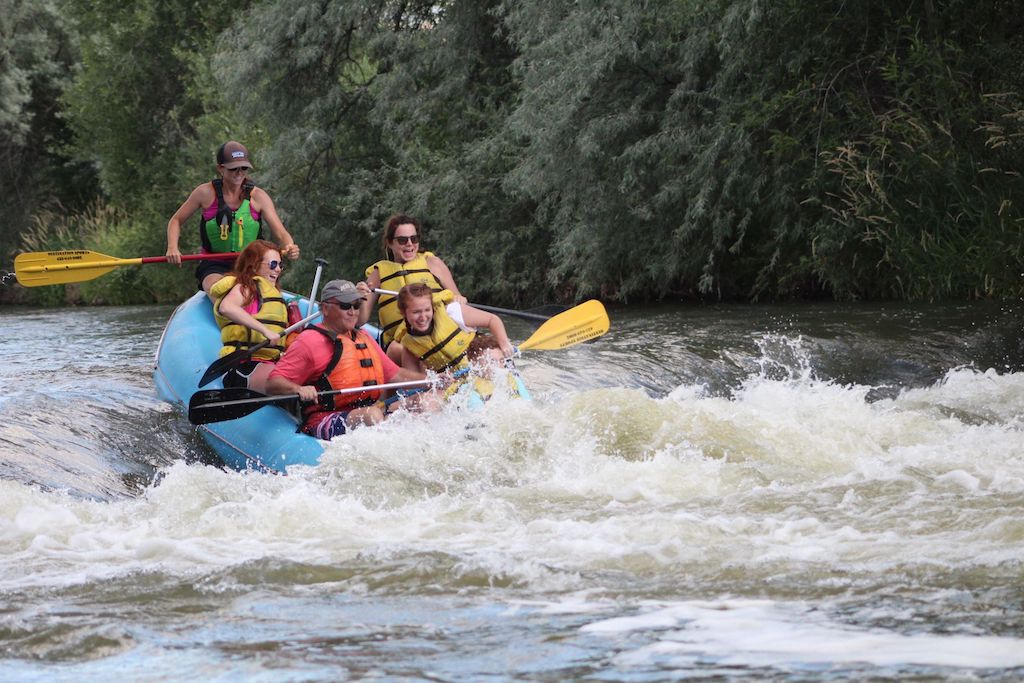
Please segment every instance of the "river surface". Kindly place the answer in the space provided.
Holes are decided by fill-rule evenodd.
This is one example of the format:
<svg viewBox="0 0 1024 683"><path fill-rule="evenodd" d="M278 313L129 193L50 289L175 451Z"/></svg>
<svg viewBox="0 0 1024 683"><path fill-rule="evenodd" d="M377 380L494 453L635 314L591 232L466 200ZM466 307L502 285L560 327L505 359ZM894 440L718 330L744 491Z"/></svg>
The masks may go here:
<svg viewBox="0 0 1024 683"><path fill-rule="evenodd" d="M534 401L494 400L479 412L399 418L334 440L319 465L281 476L223 470L184 417L156 397L151 378L154 353L169 307L47 309L0 307L0 673L2 681L666 681L690 678L717 680L1017 680L1024 677L1024 360L1022 307L992 304L806 306L613 307L611 332L596 342L565 350L524 352L519 364ZM513 338L524 339L531 329L509 322Z"/></svg>

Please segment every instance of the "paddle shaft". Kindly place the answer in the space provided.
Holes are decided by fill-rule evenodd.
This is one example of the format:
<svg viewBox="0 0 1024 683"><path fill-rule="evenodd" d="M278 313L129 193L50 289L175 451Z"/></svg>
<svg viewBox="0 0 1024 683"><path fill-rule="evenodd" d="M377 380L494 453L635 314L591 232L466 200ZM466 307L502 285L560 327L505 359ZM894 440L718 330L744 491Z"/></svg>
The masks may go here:
<svg viewBox="0 0 1024 683"><path fill-rule="evenodd" d="M228 388L230 389L199 391L190 398L188 416L192 424L204 424L241 418L268 404L295 401L299 399L299 394L291 394L272 396L262 395L245 388ZM429 386L430 380L417 380L356 387L318 392L317 396L358 393L370 391L393 390ZM231 396L244 396L244 398L232 399Z"/></svg>
<svg viewBox="0 0 1024 683"><path fill-rule="evenodd" d="M28 252L20 254L15 258L15 270L18 281L22 286L29 287L84 282L101 276L120 266L168 262L168 257L143 257L123 259L88 250L66 250L46 252ZM236 253L182 255L181 260L223 260L234 259L238 256L237 252Z"/></svg>
<svg viewBox="0 0 1024 683"><path fill-rule="evenodd" d="M330 390L317 392L318 396L360 393L371 391L400 389L426 386L430 384L430 380L416 380L414 381L398 382ZM299 394L288 394L284 395L269 395L238 400L216 401L203 404L204 408L211 408L222 407L231 405L272 403L299 399Z"/></svg>
<svg viewBox="0 0 1024 683"><path fill-rule="evenodd" d="M209 366L197 386L202 387L246 361L257 351L271 345L271 340L267 339L246 349L239 349L217 359ZM279 336L284 337L288 334L297 330L321 316L319 309L303 319L284 329Z"/></svg>
<svg viewBox="0 0 1024 683"><path fill-rule="evenodd" d="M545 321L536 332L517 347L523 350L535 349L540 350L550 350L561 349L594 339L606 333L609 328L609 320L604 306L598 300L589 300L566 311L550 317L538 316ZM375 289L375 293L394 295L398 294L392 290ZM487 306L469 305L486 310Z"/></svg>
<svg viewBox="0 0 1024 683"><path fill-rule="evenodd" d="M23 267L21 271L27 273L32 273L89 269L130 265L168 262L168 256L159 257L119 258L84 262L78 261L60 262L42 265ZM238 252L232 253L191 254L181 256L181 261L194 260L232 260L238 257ZM60 252L50 252L56 255ZM55 258L60 259L57 255Z"/></svg>
<svg viewBox="0 0 1024 683"><path fill-rule="evenodd" d="M468 304L480 310L496 313L504 314L531 320L546 321L553 317L534 313L479 304L475 303ZM377 288L373 290L375 293L396 296L399 292Z"/></svg>
<svg viewBox="0 0 1024 683"><path fill-rule="evenodd" d="M322 258L315 258L316 267L315 274L310 294L308 298L308 303L307 312L310 313L314 312L316 305L315 304L318 292L319 284L324 266L328 265L328 262Z"/></svg>

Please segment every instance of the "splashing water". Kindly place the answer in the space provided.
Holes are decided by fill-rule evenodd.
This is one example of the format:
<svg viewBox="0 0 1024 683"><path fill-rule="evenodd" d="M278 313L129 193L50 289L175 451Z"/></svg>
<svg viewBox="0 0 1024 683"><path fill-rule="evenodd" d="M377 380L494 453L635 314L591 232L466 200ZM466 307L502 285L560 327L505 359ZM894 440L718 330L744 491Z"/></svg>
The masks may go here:
<svg viewBox="0 0 1024 683"><path fill-rule="evenodd" d="M658 335L638 336L658 315L619 320L604 341L520 361L535 398L531 403L498 396L481 411L398 417L377 428L357 430L329 444L320 467L295 470L288 477L232 472L207 464L182 417L167 412L135 377L146 361L116 365L73 357L57 362L66 381L21 386L5 397L2 443L21 462L42 458L32 477L9 465L0 484L0 586L8 605L3 617L5 666L16 678L91 678L152 668L290 678L599 678L646 680L696 675L785 678L1024 674L1024 601L1019 590L1024 543L1024 377L1010 357L999 371L966 364L1002 332L989 326L966 351L960 338L941 349L930 334L899 359L885 338L873 344L871 325L855 319L845 336L787 318L783 330L691 313ZM26 421L20 408L58 399L69 405L55 433L41 416ZM105 314L150 320L137 344L155 344L160 317L128 309ZM34 317L40 328L60 322L57 312ZM136 472L145 483L118 483L124 470Z"/></svg>

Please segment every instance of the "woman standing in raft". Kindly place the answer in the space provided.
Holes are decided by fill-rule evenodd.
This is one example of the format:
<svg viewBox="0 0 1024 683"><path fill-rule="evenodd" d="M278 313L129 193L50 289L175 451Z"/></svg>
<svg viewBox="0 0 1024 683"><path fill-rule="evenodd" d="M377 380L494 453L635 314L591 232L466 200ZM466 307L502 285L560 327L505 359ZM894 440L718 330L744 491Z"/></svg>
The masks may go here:
<svg viewBox="0 0 1024 683"><path fill-rule="evenodd" d="M247 178L246 173L252 169L247 149L240 142L228 141L219 148L216 155L218 178L196 187L170 219L167 226L167 258L169 263L181 264L179 241L182 225L197 211L201 211L199 230L203 253L223 253L239 251L256 239L263 239L263 223L266 222L274 239L281 245L280 252L292 259L298 258L300 250L283 224L269 195ZM213 284L230 269L225 261L200 260L195 271L199 287L209 294Z"/></svg>
<svg viewBox="0 0 1024 683"><path fill-rule="evenodd" d="M466 303L466 298L461 295L449 269L443 260L428 251L420 251L422 226L417 219L403 214L397 214L390 217L385 224L383 237L384 259L375 263L366 269L366 285L370 288L359 314L359 325L367 322L374 305L378 305L379 326L382 333L381 344L395 362L401 362L401 348L389 346L394 338L395 330L402 320L394 295L379 295L372 290L379 288L397 291L407 284L424 283L434 292L449 290L459 303Z"/></svg>
<svg viewBox="0 0 1024 683"><path fill-rule="evenodd" d="M269 339L271 344L253 353L252 358L226 374L223 380L225 387L246 387L264 394L267 378L284 349L284 341L279 334L287 327L287 313L285 301L276 286L284 267L280 253L273 244L264 240L256 240L244 248L235 262L234 269L212 284L209 294L213 300L214 317L221 329L222 348L219 355L223 356L240 349L244 349Z"/></svg>
<svg viewBox="0 0 1024 683"><path fill-rule="evenodd" d="M398 306L401 317L393 338L402 351L402 367L411 370L431 370L435 372L456 374L468 367L467 352L478 328L486 328L493 336L505 358L511 357L514 351L502 322L498 316L455 301L451 292L433 293L430 287L421 283L403 286L398 295Z"/></svg>

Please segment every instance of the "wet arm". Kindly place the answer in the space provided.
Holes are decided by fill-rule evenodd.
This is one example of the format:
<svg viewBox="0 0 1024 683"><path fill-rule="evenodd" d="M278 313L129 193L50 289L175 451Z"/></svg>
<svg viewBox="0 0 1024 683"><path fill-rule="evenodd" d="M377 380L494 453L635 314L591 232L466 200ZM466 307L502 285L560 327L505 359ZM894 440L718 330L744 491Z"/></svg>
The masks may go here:
<svg viewBox="0 0 1024 683"><path fill-rule="evenodd" d="M169 220L167 226L167 246L166 255L169 263L181 265L181 256L179 244L182 225L197 211L212 203L212 191L206 183L194 189L189 196L175 212Z"/></svg>
<svg viewBox="0 0 1024 683"><path fill-rule="evenodd" d="M412 354L410 354L417 364L415 369L407 369L404 365L400 367L391 360L376 341L371 339L370 342L382 366L385 382L393 382L412 381L424 379L426 376L419 365L418 359ZM409 352L403 346L403 353ZM406 359L403 354L403 361Z"/></svg>
<svg viewBox="0 0 1024 683"><path fill-rule="evenodd" d="M497 315L477 309L468 305L462 305L463 319L467 326L478 329L486 329L494 336L506 358L513 356L513 349L502 321Z"/></svg>
<svg viewBox="0 0 1024 683"><path fill-rule="evenodd" d="M417 373L419 376L412 379L420 379L425 376L423 363L419 359L417 355L412 352L406 347L402 346L402 353L401 372Z"/></svg>
<svg viewBox="0 0 1024 683"><path fill-rule="evenodd" d="M441 284L443 288L452 291L457 302L465 304L467 301L458 289L450 270L443 260L436 256L432 256L427 259L428 267Z"/></svg>
<svg viewBox="0 0 1024 683"><path fill-rule="evenodd" d="M240 286L236 285L224 297L219 305L219 311L221 315L236 323L240 324L259 333L275 344L280 338L279 333L273 331L243 309L244 301Z"/></svg>

